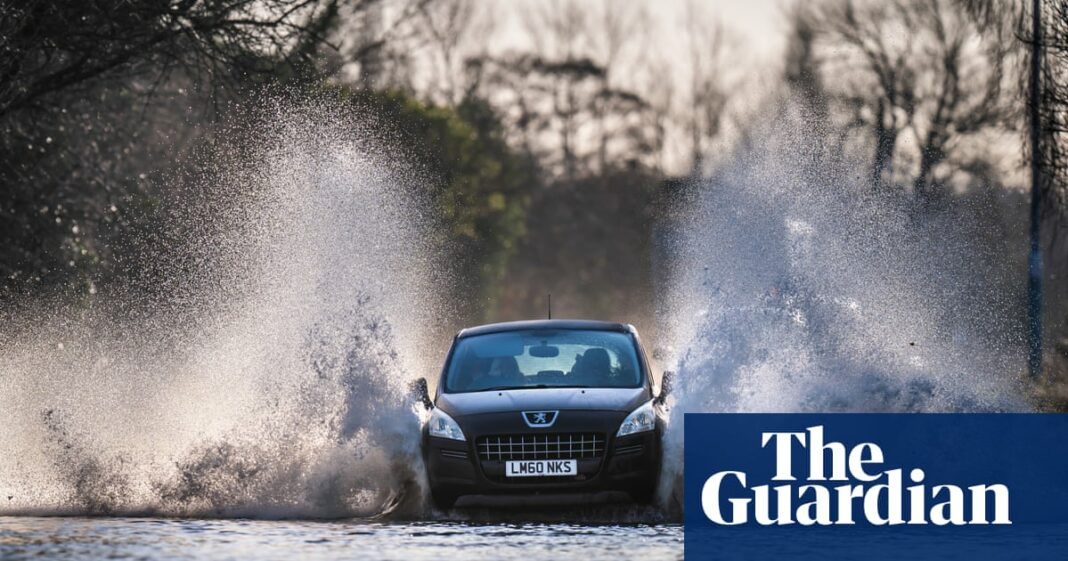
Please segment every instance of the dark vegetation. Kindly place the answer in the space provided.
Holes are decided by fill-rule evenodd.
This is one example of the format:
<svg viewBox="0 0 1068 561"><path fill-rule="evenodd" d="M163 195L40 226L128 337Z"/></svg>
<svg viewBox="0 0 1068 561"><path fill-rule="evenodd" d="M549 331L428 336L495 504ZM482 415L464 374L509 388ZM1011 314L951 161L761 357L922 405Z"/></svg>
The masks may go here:
<svg viewBox="0 0 1068 561"><path fill-rule="evenodd" d="M678 53L650 47L651 14L632 2L535 2L523 7L524 49L494 52L485 43L500 16L471 0L0 0L0 300L59 290L85 298L126 275L119 241L154 227L151 216L168 186L161 178L214 134L227 106L254 99L265 85L307 92L336 90L397 126L441 181L433 194L464 292L461 322L540 316L551 291L558 315L626 318L652 330L657 279L663 274L655 233L690 178L711 175L760 109L737 93L755 90L730 63L745 50L695 2L688 6L685 23L672 30L682 44ZM901 190L934 210L962 197L985 201L991 241L1005 248L1004 268L1025 283L1028 142L1026 112L1027 11L1018 3L999 0L825 0L799 3L786 14L790 34L775 97L795 99L826 122L828 143L865 161L871 189ZM1068 1L1044 2L1042 192L1046 257L1046 367L1050 402L1068 403L1063 381L1068 380L1068 188Z"/></svg>

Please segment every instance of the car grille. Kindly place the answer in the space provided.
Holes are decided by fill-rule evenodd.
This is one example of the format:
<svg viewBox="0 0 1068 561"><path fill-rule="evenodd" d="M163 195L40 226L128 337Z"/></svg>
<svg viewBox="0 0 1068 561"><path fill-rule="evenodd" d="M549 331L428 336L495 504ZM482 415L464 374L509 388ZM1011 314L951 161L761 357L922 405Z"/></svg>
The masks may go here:
<svg viewBox="0 0 1068 561"><path fill-rule="evenodd" d="M604 434L592 433L549 433L547 434L497 435L480 437L477 441L478 457L484 461L531 460L550 459L599 459L604 453L606 441Z"/></svg>

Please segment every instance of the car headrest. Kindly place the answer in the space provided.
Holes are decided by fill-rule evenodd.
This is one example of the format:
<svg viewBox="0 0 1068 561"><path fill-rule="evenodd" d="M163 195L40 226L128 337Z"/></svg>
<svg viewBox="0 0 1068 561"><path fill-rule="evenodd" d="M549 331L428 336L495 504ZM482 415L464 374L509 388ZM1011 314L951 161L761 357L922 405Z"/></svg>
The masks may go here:
<svg viewBox="0 0 1068 561"><path fill-rule="evenodd" d="M514 376L520 374L518 363L515 357L511 356L504 356L502 357L498 357L493 360L499 367L502 374L508 376Z"/></svg>
<svg viewBox="0 0 1068 561"><path fill-rule="evenodd" d="M600 348L592 348L585 351L583 355L583 366L587 372L607 373L610 369L610 358L607 350Z"/></svg>

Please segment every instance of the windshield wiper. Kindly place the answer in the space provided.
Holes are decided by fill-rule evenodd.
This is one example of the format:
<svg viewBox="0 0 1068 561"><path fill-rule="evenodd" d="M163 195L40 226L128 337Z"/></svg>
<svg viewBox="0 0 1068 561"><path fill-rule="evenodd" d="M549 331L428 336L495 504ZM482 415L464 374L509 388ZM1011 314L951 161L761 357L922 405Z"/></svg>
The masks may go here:
<svg viewBox="0 0 1068 561"><path fill-rule="evenodd" d="M589 388L593 386L585 385L560 385L536 384L535 385L513 386L497 386L476 390L473 391L477 392L514 390L533 389L546 389L569 388Z"/></svg>
<svg viewBox="0 0 1068 561"><path fill-rule="evenodd" d="M485 389L470 390L474 392L499 391L521 389L523 389L528 386L493 386L495 387L483 388Z"/></svg>

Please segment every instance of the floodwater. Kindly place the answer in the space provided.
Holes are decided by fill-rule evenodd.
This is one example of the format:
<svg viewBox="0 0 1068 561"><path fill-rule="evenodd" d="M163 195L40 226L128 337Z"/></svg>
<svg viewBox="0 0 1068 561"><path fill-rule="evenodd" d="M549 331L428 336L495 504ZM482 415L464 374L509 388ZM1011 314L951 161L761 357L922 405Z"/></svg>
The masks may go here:
<svg viewBox="0 0 1068 561"><path fill-rule="evenodd" d="M447 298L460 280L451 278L424 192L430 178L402 164L363 119L314 105L269 108L256 137L233 136L234 149L212 149L201 176L165 190L167 236L134 259L145 275L86 299L24 302L0 310L0 525L0 559L405 559L661 559L682 557L682 528L661 516L553 517L520 522L487 515L447 521L428 516L419 440L421 416L409 384L440 369L449 334L439 332L452 316ZM676 376L665 433L662 490L678 497L682 478L682 419L687 412L950 411L1012 411L1030 407L1013 382L1027 351L1020 344L1018 302L998 271L986 269L1002 248L974 244L987 234L971 230L970 208L952 209L917 220L919 210L892 194L873 194L847 161L829 157L808 123L784 117L759 130L752 148L714 180L696 187L692 208L673 220L659 244L673 266L662 296L658 345Z"/></svg>
<svg viewBox="0 0 1068 561"><path fill-rule="evenodd" d="M323 560L334 559L437 561L444 559L581 559L588 561L628 558L648 560L681 559L683 554L682 525L590 525L559 523L373 522L358 520L324 521L292 521L118 518L0 517L0 559L12 561L22 559L146 559L163 560L192 559L213 561L235 559Z"/></svg>

